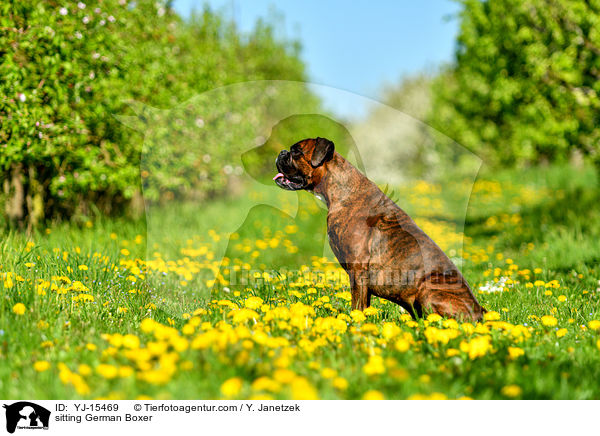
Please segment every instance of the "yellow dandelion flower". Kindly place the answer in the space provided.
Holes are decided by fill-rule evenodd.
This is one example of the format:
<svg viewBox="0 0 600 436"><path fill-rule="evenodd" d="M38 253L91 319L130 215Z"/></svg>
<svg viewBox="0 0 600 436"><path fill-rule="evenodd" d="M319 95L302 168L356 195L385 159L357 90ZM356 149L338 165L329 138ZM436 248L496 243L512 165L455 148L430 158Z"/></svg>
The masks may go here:
<svg viewBox="0 0 600 436"><path fill-rule="evenodd" d="M375 390L369 390L363 395L362 399L365 400L385 400L385 398L383 394L379 391Z"/></svg>
<svg viewBox="0 0 600 436"><path fill-rule="evenodd" d="M223 395L228 398L232 398L238 396L242 388L242 379L238 377L234 377L227 380L222 384L220 390Z"/></svg>
<svg viewBox="0 0 600 436"><path fill-rule="evenodd" d="M427 320L430 322L437 322L441 320L442 318L439 314L435 313L432 313L427 316Z"/></svg>
<svg viewBox="0 0 600 436"><path fill-rule="evenodd" d="M92 372L92 370L90 366L86 364L80 364L78 367L78 371L81 376L89 376Z"/></svg>
<svg viewBox="0 0 600 436"><path fill-rule="evenodd" d="M369 361L363 366L363 372L369 376L381 374L385 373L385 367L384 362L382 357L377 355L373 355L369 357Z"/></svg>
<svg viewBox="0 0 600 436"><path fill-rule="evenodd" d="M508 347L508 352L511 359L516 359L521 356L524 355L524 351L522 348L516 347Z"/></svg>
<svg viewBox="0 0 600 436"><path fill-rule="evenodd" d="M13 306L12 310L15 314L21 316L22 314L23 316L26 311L26 306L22 303L18 303Z"/></svg>
<svg viewBox="0 0 600 436"><path fill-rule="evenodd" d="M96 371L103 377L107 379L111 379L116 377L118 373L118 369L114 366L109 364L100 364L96 367Z"/></svg>
<svg viewBox="0 0 600 436"><path fill-rule="evenodd" d="M557 325L557 320L554 316L548 315L544 315L546 316L542 316L541 319L543 325L548 327L552 327Z"/></svg>
<svg viewBox="0 0 600 436"><path fill-rule="evenodd" d="M588 328L592 330L600 330L600 321L598 320L591 320L588 324Z"/></svg>
<svg viewBox="0 0 600 436"><path fill-rule="evenodd" d="M568 332L569 331L565 328L563 328L556 331L556 336L559 338L564 337Z"/></svg>
<svg viewBox="0 0 600 436"><path fill-rule="evenodd" d="M36 361L33 366L35 371L39 372L43 372L49 369L50 368L50 364L48 361L44 360L40 361Z"/></svg>
<svg viewBox="0 0 600 436"><path fill-rule="evenodd" d="M337 375L337 371L333 369L329 368L325 368L321 370L321 376L326 379L330 379L336 377Z"/></svg>
<svg viewBox="0 0 600 436"><path fill-rule="evenodd" d="M345 390L348 388L349 384L347 380L345 378L341 377L336 377L332 382L333 387L339 390Z"/></svg>
<svg viewBox="0 0 600 436"><path fill-rule="evenodd" d="M88 266L83 264L81 265L79 265L78 268L79 270L86 271L88 270Z"/></svg>
<svg viewBox="0 0 600 436"><path fill-rule="evenodd" d="M292 399L297 400L319 400L318 394L316 390L305 377L295 377L291 384L292 395Z"/></svg>
<svg viewBox="0 0 600 436"><path fill-rule="evenodd" d="M354 310L352 311L351 311L350 315L352 319L355 323L360 323L366 320L366 316L364 315L362 311L358 310Z"/></svg>
<svg viewBox="0 0 600 436"><path fill-rule="evenodd" d="M515 385L507 385L502 388L501 393L505 396L510 398L514 398L520 396L522 392L522 390L519 386Z"/></svg>

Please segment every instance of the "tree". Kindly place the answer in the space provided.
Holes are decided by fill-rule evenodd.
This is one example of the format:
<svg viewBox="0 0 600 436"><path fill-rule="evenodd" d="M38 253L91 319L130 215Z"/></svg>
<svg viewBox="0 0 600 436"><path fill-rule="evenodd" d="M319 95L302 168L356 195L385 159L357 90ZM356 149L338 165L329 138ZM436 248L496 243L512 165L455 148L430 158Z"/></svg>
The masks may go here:
<svg viewBox="0 0 600 436"><path fill-rule="evenodd" d="M490 164L511 165L567 160L575 149L600 165L600 130L598 126L600 118L600 2L577 0L461 0L460 27L455 63L439 76L434 86L434 105L429 121L436 128L478 154Z"/></svg>
<svg viewBox="0 0 600 436"><path fill-rule="evenodd" d="M261 24L249 35L241 35L233 24L207 9L185 21L175 14L167 2L152 0L101 0L64 1L11 0L0 3L0 175L6 214L10 223L32 226L46 219L122 211L130 202L140 196L140 154L142 147L142 136L121 123L114 115L126 113L128 101L133 100L159 108L172 107L203 91L241 81L267 79L305 80L304 67L298 56L298 45L291 42L275 40L268 24ZM217 191L225 186L225 180L202 188Z"/></svg>

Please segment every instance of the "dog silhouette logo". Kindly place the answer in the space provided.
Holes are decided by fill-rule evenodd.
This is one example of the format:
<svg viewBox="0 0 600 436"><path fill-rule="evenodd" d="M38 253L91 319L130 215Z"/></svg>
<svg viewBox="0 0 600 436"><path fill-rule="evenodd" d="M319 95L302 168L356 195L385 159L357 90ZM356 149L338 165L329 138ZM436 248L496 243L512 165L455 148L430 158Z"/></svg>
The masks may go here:
<svg viewBox="0 0 600 436"><path fill-rule="evenodd" d="M6 410L6 428L9 433L14 433L16 429L48 429L50 416L51 412L45 408L34 403L22 401L3 406Z"/></svg>

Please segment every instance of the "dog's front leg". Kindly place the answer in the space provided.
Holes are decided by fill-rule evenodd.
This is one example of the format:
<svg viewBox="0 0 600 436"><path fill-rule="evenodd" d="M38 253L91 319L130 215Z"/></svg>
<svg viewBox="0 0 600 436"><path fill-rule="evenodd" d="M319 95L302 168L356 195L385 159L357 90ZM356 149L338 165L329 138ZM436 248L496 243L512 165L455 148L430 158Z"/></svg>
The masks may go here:
<svg viewBox="0 0 600 436"><path fill-rule="evenodd" d="M350 281L352 292L352 310L363 310L370 306L370 294L368 288L369 280L368 269L358 266L351 269L349 276L350 276Z"/></svg>

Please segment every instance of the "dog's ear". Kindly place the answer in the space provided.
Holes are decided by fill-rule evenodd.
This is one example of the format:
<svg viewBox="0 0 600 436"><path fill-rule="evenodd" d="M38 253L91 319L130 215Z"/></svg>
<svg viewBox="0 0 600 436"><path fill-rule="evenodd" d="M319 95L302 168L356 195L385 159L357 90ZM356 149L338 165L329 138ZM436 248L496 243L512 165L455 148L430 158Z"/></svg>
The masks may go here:
<svg viewBox="0 0 600 436"><path fill-rule="evenodd" d="M317 137L314 149L312 154L311 161L311 165L315 168L332 159L334 151L334 143L326 138L321 138Z"/></svg>

